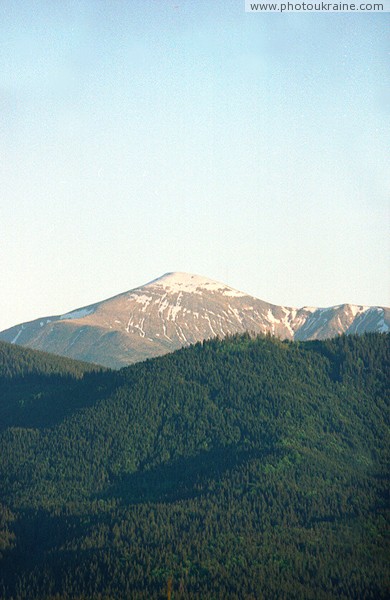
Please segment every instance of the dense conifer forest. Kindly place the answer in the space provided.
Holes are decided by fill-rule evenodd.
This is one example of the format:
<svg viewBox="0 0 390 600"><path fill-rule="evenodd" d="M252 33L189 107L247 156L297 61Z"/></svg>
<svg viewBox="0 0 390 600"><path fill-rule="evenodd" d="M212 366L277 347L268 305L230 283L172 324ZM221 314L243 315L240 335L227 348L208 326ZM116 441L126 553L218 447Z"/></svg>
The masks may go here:
<svg viewBox="0 0 390 600"><path fill-rule="evenodd" d="M283 342L275 338L244 335L208 341L116 372L0 343L0 597L9 600L155 600L167 598L169 585L172 589L171 599L377 599L389 597L389 515L388 492L389 443L388 380L390 351L388 334L368 334L315 342Z"/></svg>

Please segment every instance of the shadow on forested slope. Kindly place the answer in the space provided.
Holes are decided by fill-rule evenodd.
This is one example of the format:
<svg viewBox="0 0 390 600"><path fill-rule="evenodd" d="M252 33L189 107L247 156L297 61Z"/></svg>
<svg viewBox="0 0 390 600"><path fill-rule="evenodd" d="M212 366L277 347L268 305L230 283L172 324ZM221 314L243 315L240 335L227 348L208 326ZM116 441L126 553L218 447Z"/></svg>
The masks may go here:
<svg viewBox="0 0 390 600"><path fill-rule="evenodd" d="M81 379L77 379L71 375L65 374L16 376L9 380L4 379L0 380L0 432L10 427L17 427L43 429L55 426L78 410L92 406L108 395L116 374L108 372L109 373L87 373Z"/></svg>
<svg viewBox="0 0 390 600"><path fill-rule="evenodd" d="M143 470L123 476L115 482L113 486L99 497L106 499L113 498L119 499L127 504L141 504L145 502L170 502L197 497L213 489L215 485L227 472L248 462L254 458L259 458L260 451L239 449L235 444L230 446L215 448L209 451L202 451L195 456L183 457L148 470Z"/></svg>
<svg viewBox="0 0 390 600"><path fill-rule="evenodd" d="M0 341L0 431L10 427L42 428L55 426L65 418L81 408L92 405L104 395L104 389L112 383L115 374L104 367L18 346Z"/></svg>

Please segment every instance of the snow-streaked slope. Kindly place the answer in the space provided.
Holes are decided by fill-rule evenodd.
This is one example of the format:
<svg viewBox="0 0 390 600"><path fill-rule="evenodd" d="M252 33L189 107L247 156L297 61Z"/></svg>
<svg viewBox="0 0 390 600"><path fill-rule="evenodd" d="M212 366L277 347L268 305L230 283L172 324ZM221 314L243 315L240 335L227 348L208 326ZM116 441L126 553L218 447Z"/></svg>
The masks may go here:
<svg viewBox="0 0 390 600"><path fill-rule="evenodd" d="M63 315L45 318L19 325L0 333L0 339L14 343L63 355L116 367L161 354L204 339L247 331L255 333L270 333L285 339L320 339L343 333L362 333L366 331L388 331L390 323L388 308L356 306L347 304L328 308L304 307L300 309L273 305L248 295L216 281L197 275L175 272L168 273L149 283L104 301L71 311Z"/></svg>

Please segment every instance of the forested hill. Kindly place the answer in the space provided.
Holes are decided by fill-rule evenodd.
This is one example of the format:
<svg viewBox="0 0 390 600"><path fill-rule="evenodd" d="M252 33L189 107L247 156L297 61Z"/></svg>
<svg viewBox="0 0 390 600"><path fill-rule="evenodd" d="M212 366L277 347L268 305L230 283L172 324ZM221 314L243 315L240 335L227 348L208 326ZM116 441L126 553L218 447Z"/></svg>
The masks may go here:
<svg viewBox="0 0 390 600"><path fill-rule="evenodd" d="M389 431L388 412L389 334L367 334L360 337L346 336L321 342L283 342L272 338L241 336L209 341L117 371L85 373L79 378L35 372L33 387L26 385L15 354L15 366L0 377L2 428L0 438L1 566L0 597L11 599L166 599L168 580L172 581L172 599L309 598L387 598L390 591L388 583L388 467Z"/></svg>
<svg viewBox="0 0 390 600"><path fill-rule="evenodd" d="M85 373L94 371L96 372L106 370L104 367L59 356L36 350L25 348L0 341L0 382L9 379L19 379L31 375L52 375L69 376L75 378L81 378Z"/></svg>
<svg viewBox="0 0 390 600"><path fill-rule="evenodd" d="M92 402L96 400L96 389L97 380L94 376L108 370L103 367L13 345L0 341L0 431L9 426L30 426L48 424L52 424L65 416L81 405L85 405L87 395Z"/></svg>

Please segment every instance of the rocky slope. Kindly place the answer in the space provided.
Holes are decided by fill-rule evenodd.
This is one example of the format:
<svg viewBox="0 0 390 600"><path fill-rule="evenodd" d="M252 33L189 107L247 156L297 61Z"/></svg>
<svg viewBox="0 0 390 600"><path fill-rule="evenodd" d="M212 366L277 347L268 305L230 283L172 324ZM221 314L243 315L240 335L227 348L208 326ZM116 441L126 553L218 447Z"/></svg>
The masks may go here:
<svg viewBox="0 0 390 600"><path fill-rule="evenodd" d="M258 333L270 333L284 339L306 340L311 339L322 339L342 333L362 333L368 331L388 331L390 327L390 312L389 308L358 306L347 304L326 308L303 307L299 309L273 305L205 277L184 273L169 273L147 284L114 297L58 316L46 317L15 326L0 333L1 340L61 355L92 362L116 368L151 357L161 355L200 340L246 331Z"/></svg>

